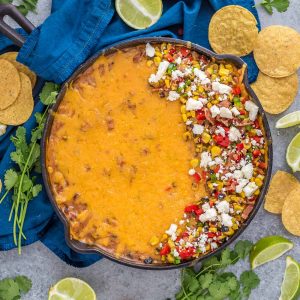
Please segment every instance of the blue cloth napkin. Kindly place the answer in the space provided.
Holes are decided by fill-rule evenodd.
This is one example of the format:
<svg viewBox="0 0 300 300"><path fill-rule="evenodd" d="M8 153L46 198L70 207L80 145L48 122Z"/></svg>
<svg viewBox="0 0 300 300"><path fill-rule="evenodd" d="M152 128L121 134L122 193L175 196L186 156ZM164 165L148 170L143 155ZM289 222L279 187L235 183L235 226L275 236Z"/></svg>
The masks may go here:
<svg viewBox="0 0 300 300"><path fill-rule="evenodd" d="M113 3L109 0L67 0L63 1L52 0L52 13L46 21L29 35L17 59L27 65L40 76L44 79L61 83L65 81L76 69L82 63L90 56L101 49L123 40L144 36L165 36L185 39L205 47L210 48L208 40L208 27L211 17L215 11L226 5L234 4L244 6L254 14L258 21L259 30L260 25L253 0L183 0L179 1L171 0L163 1L164 8L162 16L158 22L146 30L134 30L128 27L116 14ZM79 267L87 266L102 258L98 255L85 255L74 252L66 245L64 237L63 226L54 213L44 190L36 198L31 201L28 208L24 231L27 239L22 244L26 245L40 240L61 259L70 264ZM12 224L7 221L11 206L11 195L8 195L0 207L0 250L7 250L15 247L12 237ZM4 171L11 167L10 153L14 149L8 137L15 132L15 128L9 127L7 133L0 138L0 172L2 182ZM258 71L251 54L242 58L248 63L250 81L255 81ZM33 116L24 124L28 132L36 125ZM12 44L5 38L0 36L0 51ZM36 99L35 111L43 111L43 105ZM183 36L178 35L179 29L183 29Z"/></svg>

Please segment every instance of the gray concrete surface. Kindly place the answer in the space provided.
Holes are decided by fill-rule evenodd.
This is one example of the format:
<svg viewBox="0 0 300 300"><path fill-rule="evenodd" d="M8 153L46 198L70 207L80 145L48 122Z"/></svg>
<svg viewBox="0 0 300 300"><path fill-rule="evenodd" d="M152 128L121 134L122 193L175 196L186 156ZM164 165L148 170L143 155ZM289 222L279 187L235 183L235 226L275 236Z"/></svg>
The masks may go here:
<svg viewBox="0 0 300 300"><path fill-rule="evenodd" d="M173 297L179 286L179 271L148 271L138 270L116 264L105 259L87 268L79 269L69 266L60 260L44 246L39 242L23 248L22 256L18 256L17 251L0 252L0 278L22 273L32 278L33 287L29 294L23 299L28 300L42 300L47 298L47 291L50 285L62 278L69 276L73 276L87 280L95 290L99 300L162 300ZM283 227L279 216L269 214L261 208L258 214L244 233L241 238L255 241L267 235L277 234L289 237L294 243L296 247L289 253L300 262L300 239L289 234ZM285 265L285 256L256 270L261 280L261 284L251 295L250 300L269 300L278 299ZM274 141L274 172L278 169L289 170L285 160L285 153L286 147L294 135L299 131L299 127L278 131L274 128L275 121L279 119L280 115L275 117L268 116ZM260 7L258 9L263 27L273 24L279 24L291 26L300 31L300 5L298 0L291 0L291 5L286 13L269 15ZM38 24L49 14L50 0L39 0L38 15L30 14L29 18ZM233 266L232 271L239 273L249 267L246 262ZM299 93L296 100L288 112L300 109Z"/></svg>

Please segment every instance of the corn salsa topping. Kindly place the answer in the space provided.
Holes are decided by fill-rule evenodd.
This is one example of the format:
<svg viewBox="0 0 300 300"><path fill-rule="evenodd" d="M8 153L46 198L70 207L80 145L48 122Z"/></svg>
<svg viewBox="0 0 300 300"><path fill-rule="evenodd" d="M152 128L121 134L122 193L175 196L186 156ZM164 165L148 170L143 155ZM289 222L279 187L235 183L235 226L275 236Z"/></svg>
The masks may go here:
<svg viewBox="0 0 300 300"><path fill-rule="evenodd" d="M183 137L186 141L194 144L195 155L191 158L190 167L187 171L193 180L192 189L196 190L200 185L204 184L208 195L185 207L181 220L170 224L161 238L155 236L149 241L164 262L177 264L183 261L192 259L213 251L230 238L249 216L254 207L264 181L268 162L267 157L267 146L261 117L258 113L258 107L251 99L243 84L244 68L239 69L234 65L227 61L220 62L202 55L183 46L163 43L159 45L152 45L148 43L145 50L148 58L147 64L149 67L156 65L155 72L150 75L148 81L153 91L157 93L167 101L181 101L181 118L185 124L186 130Z"/></svg>

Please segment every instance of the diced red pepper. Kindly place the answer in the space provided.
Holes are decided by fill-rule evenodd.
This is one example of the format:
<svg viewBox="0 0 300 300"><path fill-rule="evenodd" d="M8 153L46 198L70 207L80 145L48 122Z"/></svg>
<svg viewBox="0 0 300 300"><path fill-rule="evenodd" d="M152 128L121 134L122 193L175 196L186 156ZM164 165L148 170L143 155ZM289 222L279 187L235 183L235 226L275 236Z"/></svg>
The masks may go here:
<svg viewBox="0 0 300 300"><path fill-rule="evenodd" d="M191 257L191 256L195 254L196 250L195 252L195 248L191 247L181 250L179 250L179 255L181 258L182 259L187 259Z"/></svg>
<svg viewBox="0 0 300 300"><path fill-rule="evenodd" d="M242 143L240 143L236 145L237 150L240 151L244 149L244 144Z"/></svg>
<svg viewBox="0 0 300 300"><path fill-rule="evenodd" d="M239 110L239 111L241 115L246 115L246 110L242 109Z"/></svg>
<svg viewBox="0 0 300 300"><path fill-rule="evenodd" d="M185 47L181 47L180 51L183 57L187 57L189 55L190 51L190 50Z"/></svg>
<svg viewBox="0 0 300 300"><path fill-rule="evenodd" d="M254 157L257 157L261 155L261 151L257 149L255 149L252 153Z"/></svg>
<svg viewBox="0 0 300 300"><path fill-rule="evenodd" d="M204 213L203 209L202 208L198 208L200 209L195 210L195 214L198 216L199 216Z"/></svg>
<svg viewBox="0 0 300 300"><path fill-rule="evenodd" d="M169 51L169 54L172 55L176 52L175 48L171 48Z"/></svg>
<svg viewBox="0 0 300 300"><path fill-rule="evenodd" d="M196 183L200 182L201 178L200 174L199 173L195 173L193 176L194 179Z"/></svg>
<svg viewBox="0 0 300 300"><path fill-rule="evenodd" d="M173 62L174 60L174 59L169 53L168 55L167 53L166 58L169 62Z"/></svg>
<svg viewBox="0 0 300 300"><path fill-rule="evenodd" d="M260 143L261 139L262 138L258 136L254 136L253 139L258 143Z"/></svg>
<svg viewBox="0 0 300 300"><path fill-rule="evenodd" d="M224 138L223 136L219 134L220 135L216 135L215 134L214 139L216 142L218 144L224 147L228 147L230 143L229 137L225 136Z"/></svg>
<svg viewBox="0 0 300 300"><path fill-rule="evenodd" d="M167 244L166 243L160 251L160 255L166 255L170 253L171 251L171 249L169 245Z"/></svg>
<svg viewBox="0 0 300 300"><path fill-rule="evenodd" d="M196 114L196 119L199 121L205 120L206 119L205 114L203 111L197 111Z"/></svg>
<svg viewBox="0 0 300 300"><path fill-rule="evenodd" d="M208 238L212 238L215 237L215 233L211 232L208 232L207 234Z"/></svg>
<svg viewBox="0 0 300 300"><path fill-rule="evenodd" d="M232 93L235 95L240 95L241 94L241 90L240 87L235 87L234 89L233 87Z"/></svg>
<svg viewBox="0 0 300 300"><path fill-rule="evenodd" d="M185 208L184 212L187 213L195 212L195 211L199 209L199 206L197 205L190 205L186 207Z"/></svg>

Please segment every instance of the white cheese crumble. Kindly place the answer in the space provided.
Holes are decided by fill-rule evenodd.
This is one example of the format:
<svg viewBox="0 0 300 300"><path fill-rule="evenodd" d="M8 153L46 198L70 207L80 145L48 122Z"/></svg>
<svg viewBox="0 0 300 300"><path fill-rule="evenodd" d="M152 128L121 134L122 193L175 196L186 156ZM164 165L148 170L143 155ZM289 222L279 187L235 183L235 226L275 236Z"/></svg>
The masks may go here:
<svg viewBox="0 0 300 300"><path fill-rule="evenodd" d="M225 200L224 200L220 202L216 205L216 207L219 213L228 213L229 211L229 203Z"/></svg>
<svg viewBox="0 0 300 300"><path fill-rule="evenodd" d="M235 127L230 127L229 134L228 136L230 141L237 141L241 138L241 134L239 130Z"/></svg>
<svg viewBox="0 0 300 300"><path fill-rule="evenodd" d="M186 109L187 111L198 110L202 109L203 105L201 101L196 100L192 98L189 98L186 103Z"/></svg>
<svg viewBox="0 0 300 300"><path fill-rule="evenodd" d="M200 167L206 168L208 165L212 160L211 156L209 152L202 152L201 154L201 158Z"/></svg>
<svg viewBox="0 0 300 300"><path fill-rule="evenodd" d="M198 124L194 124L192 131L195 135L199 135L203 133L204 129L204 126Z"/></svg>
<svg viewBox="0 0 300 300"><path fill-rule="evenodd" d="M196 173L195 169L189 169L188 174L191 176L195 174Z"/></svg>
<svg viewBox="0 0 300 300"><path fill-rule="evenodd" d="M233 89L229 86L224 84L219 83L221 82L214 82L212 83L212 87L213 91L217 92L221 94L229 94L232 90Z"/></svg>
<svg viewBox="0 0 300 300"><path fill-rule="evenodd" d="M177 225L175 224L171 224L169 229L166 231L164 232L167 234L170 236L171 236L176 233L177 227Z"/></svg>
<svg viewBox="0 0 300 300"><path fill-rule="evenodd" d="M246 101L245 104L245 108L249 113L249 118L251 121L255 121L255 120L257 116L258 110L258 106L251 101Z"/></svg>
<svg viewBox="0 0 300 300"><path fill-rule="evenodd" d="M168 96L167 99L167 100L171 101L175 101L179 99L180 97L180 95L175 91L170 91Z"/></svg>
<svg viewBox="0 0 300 300"><path fill-rule="evenodd" d="M213 119L214 118L219 114L220 114L220 110L219 107L218 107L215 105L213 105L210 109L210 111L212 115Z"/></svg>
<svg viewBox="0 0 300 300"><path fill-rule="evenodd" d="M232 217L225 213L222 213L221 216L221 222L224 226L231 227L233 225L232 221Z"/></svg>
<svg viewBox="0 0 300 300"><path fill-rule="evenodd" d="M173 71L172 72L172 80L178 80L176 79L180 78L184 77L184 74L179 70L175 70Z"/></svg>
<svg viewBox="0 0 300 300"><path fill-rule="evenodd" d="M232 119L233 118L231 110L225 107L221 107L220 110L220 116L224 118Z"/></svg>
<svg viewBox="0 0 300 300"><path fill-rule="evenodd" d="M215 208L211 208L209 209L204 213L200 215L199 220L203 223L207 221L215 221L217 217L217 212Z"/></svg>
<svg viewBox="0 0 300 300"><path fill-rule="evenodd" d="M180 65L182 61L181 57L177 57L175 61L176 64L179 65Z"/></svg>
<svg viewBox="0 0 300 300"><path fill-rule="evenodd" d="M7 126L3 124L0 124L0 136L4 135L6 132Z"/></svg>
<svg viewBox="0 0 300 300"><path fill-rule="evenodd" d="M169 62L167 61L162 61L159 65L158 69L156 74L151 74L149 79L149 83L156 83L162 78L166 71L169 65Z"/></svg>
<svg viewBox="0 0 300 300"><path fill-rule="evenodd" d="M233 178L238 179L244 178L243 177L243 172L240 170L235 170L233 174Z"/></svg>
<svg viewBox="0 0 300 300"><path fill-rule="evenodd" d="M204 72L199 69L195 68L194 71L194 75L202 81L203 80L207 78L206 74L204 73L206 72Z"/></svg>
<svg viewBox="0 0 300 300"><path fill-rule="evenodd" d="M154 57L155 53L155 48L153 46L152 47L150 43L147 43L146 46L146 55L149 57Z"/></svg>
<svg viewBox="0 0 300 300"><path fill-rule="evenodd" d="M251 179L251 178L253 175L253 167L252 163L250 163L248 164L244 166L243 165L241 172L242 170L243 176L247 179Z"/></svg>
<svg viewBox="0 0 300 300"><path fill-rule="evenodd" d="M232 113L236 116L240 115L240 114L239 110L235 107L234 106L231 110Z"/></svg>
<svg viewBox="0 0 300 300"><path fill-rule="evenodd" d="M210 210L210 206L209 203L204 203L202 206L203 211L206 212L209 208Z"/></svg>
<svg viewBox="0 0 300 300"><path fill-rule="evenodd" d="M236 193L240 193L242 192L244 187L248 184L249 180L247 179L240 179L236 182L238 182L238 185L236 187Z"/></svg>
<svg viewBox="0 0 300 300"><path fill-rule="evenodd" d="M215 131L216 134L220 134L221 136L225 137L225 129L222 127L221 126L217 126L217 129Z"/></svg>
<svg viewBox="0 0 300 300"><path fill-rule="evenodd" d="M254 183L256 182L249 182L243 189L244 193L245 191L245 196L247 197L251 197L258 188L258 186Z"/></svg>

